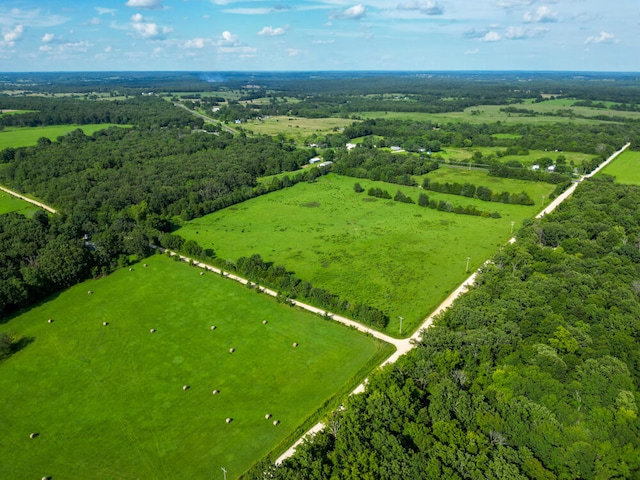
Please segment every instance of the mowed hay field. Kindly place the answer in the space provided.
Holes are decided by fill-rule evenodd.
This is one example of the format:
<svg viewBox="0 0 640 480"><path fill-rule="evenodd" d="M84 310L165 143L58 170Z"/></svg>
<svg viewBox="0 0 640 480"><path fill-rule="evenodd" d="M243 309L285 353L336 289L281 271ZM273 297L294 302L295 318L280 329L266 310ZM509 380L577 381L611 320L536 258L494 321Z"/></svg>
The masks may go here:
<svg viewBox="0 0 640 480"><path fill-rule="evenodd" d="M621 154L612 162L599 172L598 175L603 174L611 175L616 177L616 182L624 184L640 185L640 152L627 150Z"/></svg>
<svg viewBox="0 0 640 480"><path fill-rule="evenodd" d="M20 213L30 218L39 208L39 207L20 199L0 190L0 215L12 212Z"/></svg>
<svg viewBox="0 0 640 480"><path fill-rule="evenodd" d="M83 131L85 135L90 135L97 131L105 129L114 126L126 127L122 125L108 124L93 124L89 125L61 125L41 127L7 127L0 131L0 150L10 147L15 148L36 145L40 138L45 137L54 141L60 136L64 135L79 128Z"/></svg>
<svg viewBox="0 0 640 480"><path fill-rule="evenodd" d="M236 261L240 257L259 253L265 260L284 266L301 278L351 301L366 303L387 312L391 318L386 333L397 336L399 332L399 316L404 316L403 336L407 335L468 276L465 265L469 256L470 271L476 268L509 239L512 221L518 226L524 218L533 217L540 209L540 205L529 207L486 202L458 196L427 192L429 198L464 206L471 204L482 210L499 211L503 217L498 219L448 213L409 204L369 197L366 193L355 194L353 186L357 180L366 191L374 185L385 189L393 196L398 189L416 201L421 189L329 174L312 183L304 183L257 198L186 223L177 233L188 239L194 239L204 248L213 248L220 258Z"/></svg>
<svg viewBox="0 0 640 480"><path fill-rule="evenodd" d="M9 331L34 341L0 364L2 435L0 439L0 477L9 479L58 478L131 479L198 479L219 476L224 466L230 479L236 478L290 435L311 416L338 392L346 395L391 348L352 329L290 307L215 274L198 275L201 270L159 255L147 259L148 267L137 263L130 272L127 267L101 279L87 281L0 325L0 331Z"/></svg>

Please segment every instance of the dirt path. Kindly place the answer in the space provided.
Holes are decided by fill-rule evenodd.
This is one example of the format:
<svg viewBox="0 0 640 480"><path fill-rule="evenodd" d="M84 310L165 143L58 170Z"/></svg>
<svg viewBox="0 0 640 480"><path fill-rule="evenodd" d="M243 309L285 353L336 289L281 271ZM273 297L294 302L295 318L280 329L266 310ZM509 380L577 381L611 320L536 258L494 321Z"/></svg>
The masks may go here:
<svg viewBox="0 0 640 480"><path fill-rule="evenodd" d="M55 214L58 211L51 207L35 200L26 197L16 192L1 186L0 185L0 190L1 190L7 193L20 199L35 205L48 211Z"/></svg>
<svg viewBox="0 0 640 480"><path fill-rule="evenodd" d="M407 339L399 340L393 339L389 342L396 346L396 352L381 364L380 367L397 361L399 357L411 350L419 340L424 330L430 327L435 317L446 309L473 284L480 268L472 274L437 307L421 324L413 335ZM590 178L615 159L620 154L631 145L628 143L613 154L596 169L589 174L583 176L549 204L546 208L535 217L539 218L552 211L572 194L578 184L586 178ZM276 459L275 463L279 464L294 454L297 446L309 435L313 435L321 430L325 425L321 422L315 425L299 439L286 451L281 456ZM351 393L354 394L361 393L365 391L366 380ZM517 240L513 237L507 243L513 243ZM379 338L381 336L373 335Z"/></svg>

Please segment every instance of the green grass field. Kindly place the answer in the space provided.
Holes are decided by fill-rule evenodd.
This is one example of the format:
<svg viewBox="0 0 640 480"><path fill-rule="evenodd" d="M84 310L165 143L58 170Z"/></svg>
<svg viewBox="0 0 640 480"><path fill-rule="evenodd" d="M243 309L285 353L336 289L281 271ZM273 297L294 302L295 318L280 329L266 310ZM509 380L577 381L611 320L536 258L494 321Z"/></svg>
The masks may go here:
<svg viewBox="0 0 640 480"><path fill-rule="evenodd" d="M606 167L598 173L598 175L603 174L611 175L616 177L616 182L625 184L640 185L640 152L627 150L621 154L612 162Z"/></svg>
<svg viewBox="0 0 640 480"><path fill-rule="evenodd" d="M212 273L199 276L201 270L159 255L147 259L148 269L140 265L119 270L107 277L78 284L0 326L0 331L10 331L33 342L0 364L2 435L0 439L0 471L6 479L59 478L130 479L220 478L222 466L227 469L229 479L236 478L285 439L301 434L300 426L329 401L334 408L340 399L330 400L339 392L344 396L391 348L354 330L278 303L273 299Z"/></svg>
<svg viewBox="0 0 640 480"><path fill-rule="evenodd" d="M330 118L312 119L296 117L278 116L273 116L263 120L254 120L242 124L243 129L259 134L276 135L280 133L288 138L292 138L299 145L303 145L308 137L315 133L319 135L325 135L334 131L334 129L340 129L352 124L354 120L337 118Z"/></svg>
<svg viewBox="0 0 640 480"><path fill-rule="evenodd" d="M519 123L528 124L551 123L598 124L603 122L594 118L578 118L549 115L560 110L571 109L575 114L590 117L602 115L627 118L640 119L640 113L608 110L586 107L577 107L571 106L574 101L566 101L560 100L553 100L537 103L528 103L520 105L513 105L517 108L532 110L542 115L530 116L514 113L501 112L500 109L506 107L502 105L483 105L470 107L461 112L433 114L418 112L359 112L357 116L363 119L375 118L396 119L404 119L422 121L429 121L441 123L456 122L481 123L493 123L499 121L503 123Z"/></svg>
<svg viewBox="0 0 640 480"><path fill-rule="evenodd" d="M494 219L441 212L416 205L378 199L353 192L354 181L358 181L365 190L373 186L379 186L394 195L398 188L416 201L421 189L333 175L320 177L316 183L305 183L263 196L186 223L177 233L188 239L194 239L205 248L213 248L219 257L232 260L258 253L266 260L285 266L299 277L352 301L368 303L389 313L391 320L386 332L398 336L399 315L404 316L403 334L407 335L456 287L467 277L466 262L470 256L470 269L476 269L509 238L512 220L517 226L525 218L534 216L540 209L539 205L531 207L499 204L450 195L427 192L431 199L449 201L456 205L476 205L478 209L501 212L502 218ZM547 184L549 193L554 187Z"/></svg>
<svg viewBox="0 0 640 480"><path fill-rule="evenodd" d="M584 160L590 160L594 155L575 152L562 151L558 152L538 150L530 150L528 155L509 155L499 158L499 161L503 163L513 160L520 162L523 166L531 166L545 156L555 161L559 156L564 156L568 164L573 160L575 166L580 166ZM467 148L445 147L435 154L440 156L446 160L459 161L467 161L471 159L475 151L480 151L485 157L491 154L495 154L499 151L506 149L503 147L471 147Z"/></svg>
<svg viewBox="0 0 640 480"><path fill-rule="evenodd" d="M37 206L8 194L3 191L0 191L0 215L12 212L20 213L30 218L39 208Z"/></svg>
<svg viewBox="0 0 640 480"><path fill-rule="evenodd" d="M0 150L10 147L15 148L36 145L39 138L44 137L54 141L59 137L79 128L87 135L91 135L96 131L108 128L114 126L127 127L123 125L107 124L98 124L94 125L67 125L40 127L8 127L0 131Z"/></svg>

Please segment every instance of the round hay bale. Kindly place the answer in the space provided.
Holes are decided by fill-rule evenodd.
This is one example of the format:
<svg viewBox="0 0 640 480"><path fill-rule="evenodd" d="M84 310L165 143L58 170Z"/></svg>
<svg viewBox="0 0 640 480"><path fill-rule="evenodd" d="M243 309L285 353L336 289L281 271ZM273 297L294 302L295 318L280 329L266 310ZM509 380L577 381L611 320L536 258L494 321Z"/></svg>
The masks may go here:
<svg viewBox="0 0 640 480"><path fill-rule="evenodd" d="M133 268L129 268L129 271L132 272L133 270Z"/></svg>
<svg viewBox="0 0 640 480"><path fill-rule="evenodd" d="M89 290L87 293L90 295L94 294L93 293L93 291Z"/></svg>
<svg viewBox="0 0 640 480"><path fill-rule="evenodd" d="M148 263L147 265L146 263L142 266L147 267L148 267Z"/></svg>
<svg viewBox="0 0 640 480"><path fill-rule="evenodd" d="M228 424L232 422L232 418L228 417L227 419L226 417L226 423Z"/></svg>
<svg viewBox="0 0 640 480"><path fill-rule="evenodd" d="M267 420L271 418L271 414L266 414L265 416L265 420L266 418Z"/></svg>
<svg viewBox="0 0 640 480"><path fill-rule="evenodd" d="M154 333L157 331L153 328L151 328L150 331L150 333Z"/></svg>
<svg viewBox="0 0 640 480"><path fill-rule="evenodd" d="M51 477L49 476L45 476L40 480L51 480Z"/></svg>
<svg viewBox="0 0 640 480"><path fill-rule="evenodd" d="M212 391L213 395L218 395L220 392L216 389Z"/></svg>
<svg viewBox="0 0 640 480"><path fill-rule="evenodd" d="M48 323L52 323L55 321L52 319L48 319L47 323L48 321Z"/></svg>
<svg viewBox="0 0 640 480"><path fill-rule="evenodd" d="M204 271L201 271L200 274L201 276L204 275Z"/></svg>
<svg viewBox="0 0 640 480"><path fill-rule="evenodd" d="M294 348L298 347L298 343L296 342L294 342L293 345Z"/></svg>
<svg viewBox="0 0 640 480"><path fill-rule="evenodd" d="M268 323L267 320L263 320L262 323L264 325L266 325Z"/></svg>
<svg viewBox="0 0 640 480"><path fill-rule="evenodd" d="M234 353L235 349L234 348L230 348L229 351L229 353Z"/></svg>
<svg viewBox="0 0 640 480"><path fill-rule="evenodd" d="M214 325L212 325L211 328L211 330L215 330L217 327Z"/></svg>
<svg viewBox="0 0 640 480"><path fill-rule="evenodd" d="M101 323L104 325L102 326L108 326L109 324L109 323L105 321L106 322Z"/></svg>
<svg viewBox="0 0 640 480"><path fill-rule="evenodd" d="M279 424L279 420L274 420L273 423L274 426L277 426Z"/></svg>
<svg viewBox="0 0 640 480"><path fill-rule="evenodd" d="M38 432L35 432L31 433L29 437L32 439L34 439L39 436L39 433Z"/></svg>
<svg viewBox="0 0 640 480"><path fill-rule="evenodd" d="M190 387L189 385L184 385L183 388L184 391L188 390Z"/></svg>

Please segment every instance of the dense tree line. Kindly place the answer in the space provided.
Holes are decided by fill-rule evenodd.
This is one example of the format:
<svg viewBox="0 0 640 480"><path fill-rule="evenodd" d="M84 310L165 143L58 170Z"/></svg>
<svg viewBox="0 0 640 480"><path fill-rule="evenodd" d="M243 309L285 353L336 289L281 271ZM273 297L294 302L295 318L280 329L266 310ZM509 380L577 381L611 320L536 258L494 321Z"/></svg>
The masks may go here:
<svg viewBox="0 0 640 480"><path fill-rule="evenodd" d="M495 193L489 188L483 185L478 186L469 183L461 184L456 182L452 183L447 182L441 183L432 181L428 178L424 178L422 185L423 189L442 193L458 195L472 198L476 198L484 201L497 202L508 204L529 205L533 205L534 201L530 197L527 192L513 193L507 192Z"/></svg>
<svg viewBox="0 0 640 480"><path fill-rule="evenodd" d="M29 112L0 116L0 127L31 127L72 124L99 124L104 123L127 124L133 124L141 126L172 127L181 126L202 127L204 121L179 108L175 108L166 101L154 96L138 96L124 100L82 100L64 97L20 96L0 95L0 109L29 110Z"/></svg>
<svg viewBox="0 0 640 480"><path fill-rule="evenodd" d="M257 183L257 177L297 169L307 161L308 154L268 137L233 137L229 134L211 135L193 132L188 128L144 128L124 129L113 127L88 136L77 130L53 142L39 142L37 146L4 150L1 155L5 164L0 175L0 182L20 191L30 193L57 207L62 213L51 218L39 213L31 220L18 215L0 215L0 315L26 305L50 293L88 277L106 273L126 262L129 254L141 258L151 253L150 245L163 233L171 231L176 215L186 220L303 181L310 181L327 172L327 168L311 168L291 176L277 177L266 183Z"/></svg>
<svg viewBox="0 0 640 480"><path fill-rule="evenodd" d="M640 189L599 181L583 183L557 213L527 223L518 236L518 243L504 247L483 270L473 288L435 321L414 350L397 362L372 375L363 394L347 398L344 409L328 416L325 429L298 447L295 455L277 468L266 462L254 469L249 478L293 479L366 478L508 478L512 479L599 478L636 478L640 472L640 419L638 415L640 371Z"/></svg>

